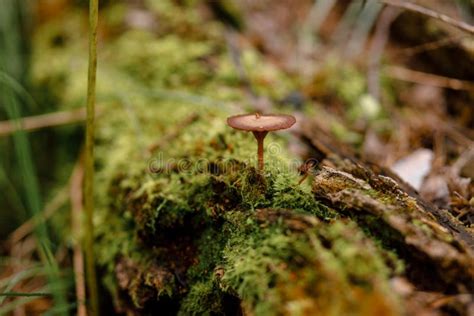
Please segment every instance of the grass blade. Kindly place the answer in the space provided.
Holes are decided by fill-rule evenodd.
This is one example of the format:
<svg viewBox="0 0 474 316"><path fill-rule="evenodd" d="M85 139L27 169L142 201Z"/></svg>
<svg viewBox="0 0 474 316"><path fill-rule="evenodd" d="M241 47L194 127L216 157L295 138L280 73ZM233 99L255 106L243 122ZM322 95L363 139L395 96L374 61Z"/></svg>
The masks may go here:
<svg viewBox="0 0 474 316"><path fill-rule="evenodd" d="M93 246L94 224L93 226L94 203L94 191L93 187L94 175L94 142L95 120L95 105L96 83L97 57L97 42L98 4L98 0L90 0L89 5L89 66L88 70L87 103L86 134L85 162L84 201L85 215L86 215L84 248L86 257L86 275L88 291L90 303L90 314L93 316L98 315L99 306L98 301L98 293L95 269L95 264Z"/></svg>

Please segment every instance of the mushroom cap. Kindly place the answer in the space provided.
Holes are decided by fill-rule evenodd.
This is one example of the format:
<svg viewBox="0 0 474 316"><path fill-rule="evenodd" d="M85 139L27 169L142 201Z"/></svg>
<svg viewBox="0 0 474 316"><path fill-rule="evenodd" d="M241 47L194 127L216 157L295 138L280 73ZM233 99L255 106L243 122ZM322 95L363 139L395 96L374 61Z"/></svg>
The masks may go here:
<svg viewBox="0 0 474 316"><path fill-rule="evenodd" d="M255 114L245 114L241 115L238 115L227 118L227 124L235 129L256 132L274 131L288 128L292 126L296 121L295 117L291 115L279 114L269 114L265 115Z"/></svg>

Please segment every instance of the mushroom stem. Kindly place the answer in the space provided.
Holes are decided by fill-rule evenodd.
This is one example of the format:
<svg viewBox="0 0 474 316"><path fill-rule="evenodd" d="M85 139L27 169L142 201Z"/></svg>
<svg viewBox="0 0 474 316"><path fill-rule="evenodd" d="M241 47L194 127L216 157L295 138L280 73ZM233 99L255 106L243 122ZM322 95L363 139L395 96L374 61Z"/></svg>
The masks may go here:
<svg viewBox="0 0 474 316"><path fill-rule="evenodd" d="M256 139L257 139L258 151L258 169L261 171L263 171L264 167L264 146L263 148L264 143L264 139L266 136L268 132L266 131L262 132L254 131L253 133Z"/></svg>

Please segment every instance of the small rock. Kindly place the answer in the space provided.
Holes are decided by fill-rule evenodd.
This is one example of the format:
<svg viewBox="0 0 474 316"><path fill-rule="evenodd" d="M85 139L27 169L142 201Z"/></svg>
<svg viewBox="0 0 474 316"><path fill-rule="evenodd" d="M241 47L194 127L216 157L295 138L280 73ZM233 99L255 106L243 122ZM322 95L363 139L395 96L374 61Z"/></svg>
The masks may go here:
<svg viewBox="0 0 474 316"><path fill-rule="evenodd" d="M409 155L401 159L394 164L391 168L395 173L399 175L402 179L411 185L417 190L420 190L425 176L429 173L431 169L431 165L434 155L432 151L428 149L418 149Z"/></svg>

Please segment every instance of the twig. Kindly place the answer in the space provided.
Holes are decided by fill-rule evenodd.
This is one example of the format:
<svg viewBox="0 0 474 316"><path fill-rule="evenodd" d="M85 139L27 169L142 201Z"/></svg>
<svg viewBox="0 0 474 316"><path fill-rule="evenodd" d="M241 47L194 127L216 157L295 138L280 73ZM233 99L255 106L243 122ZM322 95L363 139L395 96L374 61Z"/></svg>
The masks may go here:
<svg viewBox="0 0 474 316"><path fill-rule="evenodd" d="M392 78L404 81L417 83L426 85L452 89L455 90L461 90L474 91L474 84L470 82L457 79L421 72L397 66L387 66L385 70L386 75Z"/></svg>
<svg viewBox="0 0 474 316"><path fill-rule="evenodd" d="M23 240L21 240L13 245L10 252L10 256L16 258L20 259L23 258L28 255L30 259L32 256L34 251L38 248L38 244L37 239L35 235L30 235L32 236L29 236Z"/></svg>
<svg viewBox="0 0 474 316"><path fill-rule="evenodd" d="M414 12L425 15L429 17L437 19L442 21L445 23L449 24L462 30L469 33L474 34L474 26L462 21L457 20L451 17L428 8L409 2L405 1L391 0L381 0L382 3L392 6L405 9Z"/></svg>
<svg viewBox="0 0 474 316"><path fill-rule="evenodd" d="M64 111L40 115L27 117L19 119L19 125L16 121L4 121L0 122L0 136L8 135L13 133L19 129L27 131L31 131L47 127L57 126L70 124L84 121L86 117L86 112L84 108L68 111Z"/></svg>
<svg viewBox="0 0 474 316"><path fill-rule="evenodd" d="M40 216L36 216L28 220L10 234L9 243L13 245L22 239L33 231L38 221L45 221L55 213L60 207L66 203L68 197L66 189L61 189L51 201L45 206L44 210L40 214Z"/></svg>
<svg viewBox="0 0 474 316"><path fill-rule="evenodd" d="M76 299L78 303L77 316L87 316L86 304L86 292L84 274L84 259L80 241L79 240L81 232L81 215L83 208L83 193L82 186L84 175L84 168L82 160L81 158L76 165L71 176L70 187L71 211L71 220L72 234L74 238L73 253L73 263L75 283Z"/></svg>
<svg viewBox="0 0 474 316"><path fill-rule="evenodd" d="M85 223L84 246L86 258L87 285L89 298L90 302L89 307L90 315L95 316L99 315L99 309L98 292L95 268L95 263L93 245L94 227L93 223L94 207L94 191L93 187L94 175L94 142L95 120L96 79L97 63L97 35L98 13L99 9L98 0L89 0L89 61L88 72L87 95L86 143L85 148L85 172L84 187Z"/></svg>
<svg viewBox="0 0 474 316"><path fill-rule="evenodd" d="M465 34L461 36L455 36L444 38L434 41L418 45L411 47L403 48L395 51L392 55L407 57L415 55L424 52L438 49L445 46L453 44L469 36Z"/></svg>

